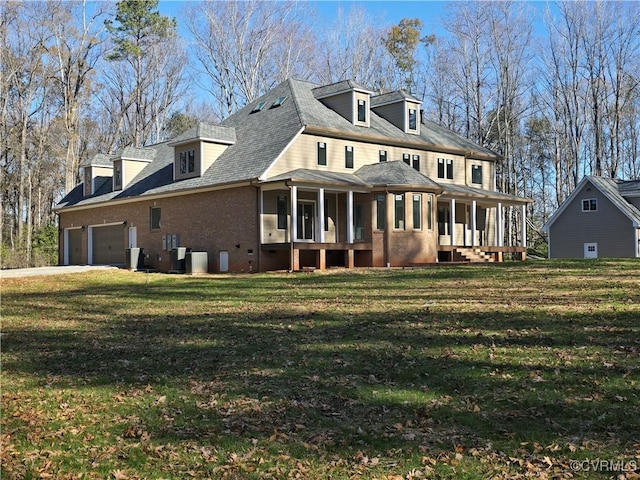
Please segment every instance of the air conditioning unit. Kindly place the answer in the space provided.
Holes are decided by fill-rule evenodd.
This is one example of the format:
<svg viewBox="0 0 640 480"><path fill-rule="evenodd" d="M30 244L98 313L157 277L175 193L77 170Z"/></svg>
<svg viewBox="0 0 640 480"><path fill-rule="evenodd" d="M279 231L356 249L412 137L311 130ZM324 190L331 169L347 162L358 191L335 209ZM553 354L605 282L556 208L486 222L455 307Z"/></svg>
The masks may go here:
<svg viewBox="0 0 640 480"><path fill-rule="evenodd" d="M188 252L186 255L185 262L186 274L203 274L208 273L208 254L205 250L204 252L200 251L201 252Z"/></svg>
<svg viewBox="0 0 640 480"><path fill-rule="evenodd" d="M187 250L191 251L185 247L176 247L171 250L170 266L169 273L185 273L185 261Z"/></svg>

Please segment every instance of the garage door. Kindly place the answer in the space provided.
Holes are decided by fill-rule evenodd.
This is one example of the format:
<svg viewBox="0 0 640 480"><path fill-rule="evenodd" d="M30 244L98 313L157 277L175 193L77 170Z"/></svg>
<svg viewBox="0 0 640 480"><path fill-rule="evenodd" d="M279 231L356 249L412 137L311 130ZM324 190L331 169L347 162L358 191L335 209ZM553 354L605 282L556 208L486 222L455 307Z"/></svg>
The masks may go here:
<svg viewBox="0 0 640 480"><path fill-rule="evenodd" d="M92 227L92 250L93 264L125 264L125 230L122 225L112 225L114 226Z"/></svg>
<svg viewBox="0 0 640 480"><path fill-rule="evenodd" d="M80 265L82 262L82 230L78 228L67 230L68 250L68 265Z"/></svg>

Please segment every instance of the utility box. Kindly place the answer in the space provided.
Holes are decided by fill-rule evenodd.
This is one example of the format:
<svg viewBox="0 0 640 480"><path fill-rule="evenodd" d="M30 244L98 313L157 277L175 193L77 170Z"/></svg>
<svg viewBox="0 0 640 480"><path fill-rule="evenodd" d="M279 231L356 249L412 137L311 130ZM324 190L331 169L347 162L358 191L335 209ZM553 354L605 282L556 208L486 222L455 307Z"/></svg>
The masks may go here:
<svg viewBox="0 0 640 480"><path fill-rule="evenodd" d="M125 265L128 270L138 270L144 268L144 254L142 248L133 247L125 250Z"/></svg>
<svg viewBox="0 0 640 480"><path fill-rule="evenodd" d="M208 273L208 255L206 251L204 252L186 252L185 264L186 272L188 274L204 274Z"/></svg>
<svg viewBox="0 0 640 480"><path fill-rule="evenodd" d="M169 273L185 273L185 260L187 251L187 247L178 247L172 249L171 252L170 266Z"/></svg>

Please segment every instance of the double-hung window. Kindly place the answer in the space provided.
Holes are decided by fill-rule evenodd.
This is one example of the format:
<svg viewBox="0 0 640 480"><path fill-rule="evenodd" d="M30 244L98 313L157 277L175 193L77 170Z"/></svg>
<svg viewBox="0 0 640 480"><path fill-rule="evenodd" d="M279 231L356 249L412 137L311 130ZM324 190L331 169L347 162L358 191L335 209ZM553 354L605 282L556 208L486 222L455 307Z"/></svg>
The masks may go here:
<svg viewBox="0 0 640 480"><path fill-rule="evenodd" d="M413 194L413 229L418 230L422 229L422 194Z"/></svg>
<svg viewBox="0 0 640 480"><path fill-rule="evenodd" d="M412 164L411 163L410 160L411 158L409 153L403 153L403 161L408 165Z"/></svg>
<svg viewBox="0 0 640 480"><path fill-rule="evenodd" d="M376 229L381 231L385 230L386 226L386 195L382 194L378 194L375 198L376 200Z"/></svg>
<svg viewBox="0 0 640 480"><path fill-rule="evenodd" d="M454 178L453 167L453 160L451 159L447 159L446 162L446 178L451 180Z"/></svg>
<svg viewBox="0 0 640 480"><path fill-rule="evenodd" d="M438 169L437 174L438 178L443 179L445 178L445 159L443 158L438 158Z"/></svg>
<svg viewBox="0 0 640 480"><path fill-rule="evenodd" d="M477 184L482 184L482 166L480 165L472 165L472 183Z"/></svg>
<svg viewBox="0 0 640 480"><path fill-rule="evenodd" d="M412 155L412 166L415 170L420 171L420 156L418 155Z"/></svg>
<svg viewBox="0 0 640 480"><path fill-rule="evenodd" d="M288 207L287 205L288 201L288 197L285 195L277 195L277 228L283 230L287 230L287 221Z"/></svg>
<svg viewBox="0 0 640 480"><path fill-rule="evenodd" d="M366 101L361 99L359 100L358 101L358 105L357 116L358 122L366 122Z"/></svg>
<svg viewBox="0 0 640 480"><path fill-rule="evenodd" d="M345 168L353 169L354 167L354 154L353 147L351 146L346 146L345 149Z"/></svg>
<svg viewBox="0 0 640 480"><path fill-rule="evenodd" d="M161 208L159 207L151 207L150 210L150 229L153 230L159 230L161 227Z"/></svg>
<svg viewBox="0 0 640 480"><path fill-rule="evenodd" d="M379 150L379 161L382 162L386 162L387 160L387 151L385 150Z"/></svg>
<svg viewBox="0 0 640 480"><path fill-rule="evenodd" d="M417 116L416 109L412 109L410 108L408 112L409 114L409 130L417 130Z"/></svg>
<svg viewBox="0 0 640 480"><path fill-rule="evenodd" d="M324 142L318 142L317 145L317 164L322 166L326 166L327 164L327 152L326 143Z"/></svg>
<svg viewBox="0 0 640 480"><path fill-rule="evenodd" d="M404 194L395 194L394 197L394 228L398 230L405 230L405 207Z"/></svg>

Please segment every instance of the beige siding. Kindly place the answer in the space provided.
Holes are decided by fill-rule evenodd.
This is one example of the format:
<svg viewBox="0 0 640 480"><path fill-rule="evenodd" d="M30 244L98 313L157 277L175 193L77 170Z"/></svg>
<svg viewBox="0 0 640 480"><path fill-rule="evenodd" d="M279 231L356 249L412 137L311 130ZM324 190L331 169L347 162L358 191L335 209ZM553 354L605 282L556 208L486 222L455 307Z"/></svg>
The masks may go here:
<svg viewBox="0 0 640 480"><path fill-rule="evenodd" d="M131 181L150 163L144 161L126 160L122 160L123 170L123 184L122 188L125 188L130 185Z"/></svg>
<svg viewBox="0 0 640 480"><path fill-rule="evenodd" d="M228 145L216 144L217 143L202 142L203 154L203 172L206 172L207 170L214 162L228 147Z"/></svg>
<svg viewBox="0 0 640 480"><path fill-rule="evenodd" d="M631 220L627 217L594 187L587 181L582 189L568 205L551 226L549 233L550 239L550 257L555 258L584 258L584 243L597 243L598 257L634 257L636 252L635 238ZM582 200L596 198L598 205L597 211L582 212Z"/></svg>

